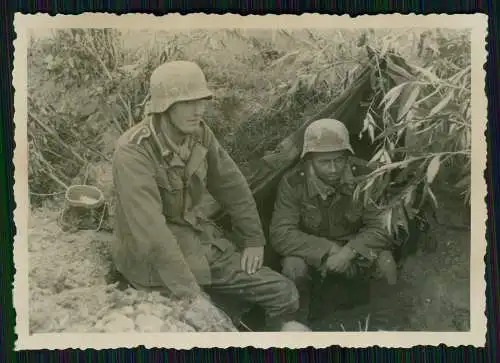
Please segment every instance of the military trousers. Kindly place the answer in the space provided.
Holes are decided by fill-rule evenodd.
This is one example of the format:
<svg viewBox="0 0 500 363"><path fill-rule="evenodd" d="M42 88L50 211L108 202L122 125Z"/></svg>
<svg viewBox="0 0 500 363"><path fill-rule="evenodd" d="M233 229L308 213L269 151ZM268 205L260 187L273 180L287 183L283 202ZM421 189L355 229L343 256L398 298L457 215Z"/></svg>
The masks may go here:
<svg viewBox="0 0 500 363"><path fill-rule="evenodd" d="M237 309L241 309L241 315L244 309L249 309L255 304L264 310L266 317L266 329L270 331L279 331L283 323L295 319L295 314L299 306L299 294L294 284L291 280L277 272L265 266L253 274L247 274L241 267L241 253L233 246L223 249L219 248L215 244L209 246L207 256L211 274L211 285L202 285L206 292L213 297L216 304L230 315L234 322L235 318L238 314ZM133 283L134 288L147 291L158 291L167 296L171 293L166 286L158 286L150 287Z"/></svg>
<svg viewBox="0 0 500 363"><path fill-rule="evenodd" d="M325 308L339 308L352 306L360 303L364 303L369 296L369 281L372 276L372 265L356 266L356 275L350 277L340 274L331 273L324 277L320 273L320 272L306 263L304 259L294 256L287 256L282 259L282 274L292 280L295 284L299 292L300 298L300 305L296 314L297 320L305 324L309 323L312 318L322 313Z"/></svg>
<svg viewBox="0 0 500 363"><path fill-rule="evenodd" d="M299 294L294 284L291 280L268 267L264 266L255 273L250 275L241 269L241 253L234 248L230 248L223 251L212 245L208 256L211 272L211 285L203 286L211 295L215 295L219 301L240 302L261 307L266 315L266 325L268 330L279 330L284 322L294 320L296 312L299 306Z"/></svg>

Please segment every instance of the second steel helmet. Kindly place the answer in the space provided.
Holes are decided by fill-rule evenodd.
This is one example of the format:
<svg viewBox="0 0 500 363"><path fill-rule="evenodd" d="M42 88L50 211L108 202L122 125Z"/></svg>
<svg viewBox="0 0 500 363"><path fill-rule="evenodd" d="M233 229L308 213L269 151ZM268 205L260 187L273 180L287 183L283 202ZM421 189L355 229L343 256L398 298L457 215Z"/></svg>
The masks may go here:
<svg viewBox="0 0 500 363"><path fill-rule="evenodd" d="M187 101L199 99L211 98L213 94L208 88L207 82L204 74L200 67L195 63L186 61L174 61L172 62L164 63L154 70L150 78L150 94L149 113L161 113L167 111L175 102Z"/></svg>
<svg viewBox="0 0 500 363"><path fill-rule="evenodd" d="M327 152L347 150L354 154L354 152L350 144L348 130L342 122L334 119L321 119L313 122L306 128L304 135L304 142L301 157L302 158L309 152Z"/></svg>

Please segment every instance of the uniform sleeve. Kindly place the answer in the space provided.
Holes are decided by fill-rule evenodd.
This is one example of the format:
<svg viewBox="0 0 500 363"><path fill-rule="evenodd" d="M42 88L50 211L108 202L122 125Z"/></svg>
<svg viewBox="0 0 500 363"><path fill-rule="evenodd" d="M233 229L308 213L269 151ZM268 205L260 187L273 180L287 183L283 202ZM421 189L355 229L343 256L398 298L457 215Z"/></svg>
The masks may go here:
<svg viewBox="0 0 500 363"><path fill-rule="evenodd" d="M304 232L300 229L300 201L297 191L293 189L288 182L285 176L280 183L270 228L271 243L276 252L283 256L295 256L303 258L309 265L320 268L323 258L327 256L333 244L328 239L308 234Z"/></svg>
<svg viewBox="0 0 500 363"><path fill-rule="evenodd" d="M369 260L374 260L380 251L389 248L391 243L391 239L384 226L384 215L373 206L368 205L363 211L362 220L363 225L359 231L346 245L351 248L361 255Z"/></svg>
<svg viewBox="0 0 500 363"><path fill-rule="evenodd" d="M231 218L231 223L237 239L245 247L256 247L265 245L265 239L255 201L251 191L245 178L236 164L220 144L209 128L206 128L207 136L209 140L209 146L207 156L208 164L207 187L212 196L222 205Z"/></svg>
<svg viewBox="0 0 500 363"><path fill-rule="evenodd" d="M151 161L134 145L121 146L115 153L113 163L113 176L115 184L116 196L123 210L124 222L128 224L134 241L138 244L134 247L143 250L145 255L155 267L165 285L178 297L193 297L199 294L201 290L183 255L175 237L168 227L163 214L160 194L154 176Z"/></svg>

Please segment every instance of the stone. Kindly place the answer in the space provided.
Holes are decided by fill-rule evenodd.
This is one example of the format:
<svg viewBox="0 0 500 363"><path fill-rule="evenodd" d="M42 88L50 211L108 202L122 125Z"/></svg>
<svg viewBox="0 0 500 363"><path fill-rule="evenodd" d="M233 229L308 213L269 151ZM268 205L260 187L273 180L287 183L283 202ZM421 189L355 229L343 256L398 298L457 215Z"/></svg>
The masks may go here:
<svg viewBox="0 0 500 363"><path fill-rule="evenodd" d="M143 303L139 303L136 307L137 312L140 313L147 315L151 315L152 311L152 305L149 303L141 302Z"/></svg>
<svg viewBox="0 0 500 363"><path fill-rule="evenodd" d="M101 320L105 324L115 319L119 319L124 316L122 314L115 310L115 311L110 312L110 313L103 316Z"/></svg>
<svg viewBox="0 0 500 363"><path fill-rule="evenodd" d="M160 330L162 332L196 332L196 330L191 326L181 321L172 319L167 319L167 320L162 326Z"/></svg>
<svg viewBox="0 0 500 363"><path fill-rule="evenodd" d="M151 313L155 316L161 319L162 319L166 316L172 313L173 309L170 307L165 305L159 304L157 304L152 306Z"/></svg>
<svg viewBox="0 0 500 363"><path fill-rule="evenodd" d="M130 332L135 330L135 325L133 320L121 314L115 313L113 315L113 319L106 323L104 327L105 331L110 332Z"/></svg>
<svg viewBox="0 0 500 363"><path fill-rule="evenodd" d="M135 320L135 323L138 329L138 331L143 332L160 332L163 324L163 321L157 317L152 315L138 314Z"/></svg>
<svg viewBox="0 0 500 363"><path fill-rule="evenodd" d="M189 324L195 327L197 331L211 332L216 331L237 331L230 318L221 310L213 305L211 301L202 297L199 297L193 301L182 314L182 318Z"/></svg>
<svg viewBox="0 0 500 363"><path fill-rule="evenodd" d="M291 321L284 323L281 329L281 331L298 332L304 332L311 331L311 329L304 325L296 321Z"/></svg>
<svg viewBox="0 0 500 363"><path fill-rule="evenodd" d="M134 308L131 306L126 306L121 309L122 314L127 315L125 316L129 316L133 314L134 312Z"/></svg>

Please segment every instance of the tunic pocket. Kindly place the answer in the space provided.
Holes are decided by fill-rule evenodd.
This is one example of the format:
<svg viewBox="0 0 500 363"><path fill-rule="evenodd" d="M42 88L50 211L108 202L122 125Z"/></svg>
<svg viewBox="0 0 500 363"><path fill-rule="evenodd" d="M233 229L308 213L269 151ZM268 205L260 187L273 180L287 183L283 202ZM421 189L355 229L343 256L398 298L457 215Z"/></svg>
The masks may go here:
<svg viewBox="0 0 500 363"><path fill-rule="evenodd" d="M164 171L157 176L156 179L162 200L163 210L164 215L168 218L176 218L182 216L183 211L184 188L182 179L180 176L170 172Z"/></svg>
<svg viewBox="0 0 500 363"><path fill-rule="evenodd" d="M361 227L362 223L363 211L363 207L360 202L355 202L353 201L348 207L343 217L348 226L352 229L357 229Z"/></svg>
<svg viewBox="0 0 500 363"><path fill-rule="evenodd" d="M317 230L320 226L322 221L322 217L321 210L317 206L310 204L303 204L301 208L301 219L303 224L305 228L313 230Z"/></svg>

